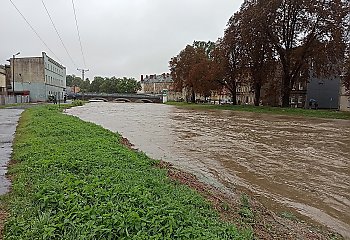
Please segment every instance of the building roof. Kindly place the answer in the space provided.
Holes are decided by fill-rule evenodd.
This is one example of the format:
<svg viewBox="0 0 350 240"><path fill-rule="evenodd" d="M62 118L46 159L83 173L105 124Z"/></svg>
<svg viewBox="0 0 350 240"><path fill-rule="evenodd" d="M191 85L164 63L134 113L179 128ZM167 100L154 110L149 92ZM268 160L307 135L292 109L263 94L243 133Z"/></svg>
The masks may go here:
<svg viewBox="0 0 350 240"><path fill-rule="evenodd" d="M160 75L155 74L151 75L147 75L143 78L142 82L145 83L173 83L173 80L170 74L171 73L164 73L162 74L158 74Z"/></svg>

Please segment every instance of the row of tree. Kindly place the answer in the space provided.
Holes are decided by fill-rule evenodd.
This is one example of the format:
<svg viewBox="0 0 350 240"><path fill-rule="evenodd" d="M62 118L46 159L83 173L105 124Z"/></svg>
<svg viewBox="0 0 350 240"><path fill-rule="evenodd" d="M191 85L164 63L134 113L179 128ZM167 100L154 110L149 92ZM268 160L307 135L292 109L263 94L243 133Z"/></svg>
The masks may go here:
<svg viewBox="0 0 350 240"><path fill-rule="evenodd" d="M81 92L109 93L135 93L139 90L141 90L141 86L139 82L133 78L125 78L127 77L122 78L110 77L112 78L104 77L94 77L94 79L91 83L89 79L83 80L81 78L74 75L67 75L66 80L66 85L70 87L79 87Z"/></svg>
<svg viewBox="0 0 350 240"><path fill-rule="evenodd" d="M349 58L350 44L349 35L350 13L350 1L346 0L245 0L239 11L230 18L223 37L214 42L201 42L195 41L192 45L188 45L176 56L169 61L171 74L174 80L175 86L178 90L186 89L190 96L190 101L194 102L196 94L209 95L211 91L225 88L231 93L233 105L237 103L236 98L237 87L242 84L250 86L255 96L255 105L259 105L262 87L268 84L275 87L271 93L275 95L279 94L283 108L289 106L291 92L296 83L305 83L311 76L315 77L326 78L330 76L343 76L345 85L350 88L350 62Z"/></svg>

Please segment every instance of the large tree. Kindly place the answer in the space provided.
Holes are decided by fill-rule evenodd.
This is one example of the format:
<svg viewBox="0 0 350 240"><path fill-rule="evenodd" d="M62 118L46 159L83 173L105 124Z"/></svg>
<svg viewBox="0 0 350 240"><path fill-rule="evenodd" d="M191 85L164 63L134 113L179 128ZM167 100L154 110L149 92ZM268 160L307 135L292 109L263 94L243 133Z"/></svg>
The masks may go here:
<svg viewBox="0 0 350 240"><path fill-rule="evenodd" d="M261 90L264 84L266 84L274 75L276 66L276 62L273 57L272 45L268 38L264 28L264 18L259 13L259 9L245 2L242 6L240 14L235 17L240 19L238 29L241 38L242 50L242 55L241 59L243 68L246 69L246 79L251 88L254 93L254 105L258 107L261 97ZM234 23L233 18L229 22L229 29Z"/></svg>
<svg viewBox="0 0 350 240"><path fill-rule="evenodd" d="M86 92L89 91L90 86L90 82L89 79L85 79L84 82L80 77L73 75L67 75L66 78L66 85L69 87L79 87L82 92Z"/></svg>
<svg viewBox="0 0 350 240"><path fill-rule="evenodd" d="M175 88L179 91L185 90L188 96L186 100L194 103L196 100L195 98L196 94L208 95L210 91L215 85L211 79L212 75L210 74L211 62L211 54L213 47L213 42L207 42L195 41L193 45L188 45L176 56L172 58L169 63L170 70L174 83Z"/></svg>
<svg viewBox="0 0 350 240"><path fill-rule="evenodd" d="M231 95L233 105L237 105L237 90L238 84L243 82L245 78L245 71L242 60L243 54L244 54L243 47L242 37L240 31L240 20L239 13L237 13L230 18L228 25L223 38L218 40L214 52L214 61L216 65L215 69L216 71L216 81L229 91Z"/></svg>
<svg viewBox="0 0 350 240"><path fill-rule="evenodd" d="M327 74L334 74L339 73L340 63L343 59L344 41L342 33L346 18L349 2L348 0L251 0L245 2L245 6L253 7L257 9L255 14L260 14L259 19L264 19L260 22L264 24L264 31L275 52L275 58L279 62L282 74L282 87L281 91L282 97L282 106L285 107L289 106L291 90L303 71L308 70L313 74L319 76Z"/></svg>
<svg viewBox="0 0 350 240"><path fill-rule="evenodd" d="M141 84L136 80L133 78L129 78L125 77L121 78L117 78L113 76L113 77L110 78L106 77L105 78L101 77L95 77L93 82L91 83L90 90L91 92L106 93L135 93L139 90L141 90Z"/></svg>

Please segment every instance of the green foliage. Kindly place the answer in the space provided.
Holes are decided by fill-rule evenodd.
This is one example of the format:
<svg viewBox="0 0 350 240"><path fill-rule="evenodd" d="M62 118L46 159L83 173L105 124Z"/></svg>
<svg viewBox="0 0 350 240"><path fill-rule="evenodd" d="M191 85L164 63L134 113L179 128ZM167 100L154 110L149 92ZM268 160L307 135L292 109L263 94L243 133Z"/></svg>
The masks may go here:
<svg viewBox="0 0 350 240"><path fill-rule="evenodd" d="M240 199L241 203L241 207L239 211L239 213L243 219L244 222L250 223L254 223L254 214L251 209L248 196L246 194L242 194Z"/></svg>
<svg viewBox="0 0 350 240"><path fill-rule="evenodd" d="M113 93L135 93L139 90L141 90L141 86L139 82L138 82L133 78L119 78L113 77L109 78L95 77L93 81L90 86L90 92Z"/></svg>
<svg viewBox="0 0 350 240"><path fill-rule="evenodd" d="M80 100L75 100L72 102L72 106L83 106L84 104L84 102Z"/></svg>
<svg viewBox="0 0 350 240"><path fill-rule="evenodd" d="M67 75L66 78L66 85L70 87L76 86L80 88L82 92L86 92L89 91L90 86L90 82L89 79L82 80L81 78L74 75Z"/></svg>
<svg viewBox="0 0 350 240"><path fill-rule="evenodd" d="M14 149L14 159L18 162L8 170L13 177L13 190L5 199L11 216L5 224L4 239L161 239L253 239L251 230L238 230L230 224L221 222L209 203L193 190L183 185L175 183L168 178L166 171L154 167L154 161L150 160L145 154L132 151L120 144L120 136L94 124L84 122L75 117L64 115L55 107L39 107L26 110L23 114L17 131Z"/></svg>

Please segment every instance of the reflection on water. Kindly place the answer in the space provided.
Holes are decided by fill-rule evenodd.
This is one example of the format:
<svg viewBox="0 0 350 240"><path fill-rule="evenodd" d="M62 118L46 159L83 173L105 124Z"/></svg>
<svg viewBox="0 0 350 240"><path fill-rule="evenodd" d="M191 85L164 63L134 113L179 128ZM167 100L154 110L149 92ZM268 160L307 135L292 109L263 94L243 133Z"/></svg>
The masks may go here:
<svg viewBox="0 0 350 240"><path fill-rule="evenodd" d="M127 138L139 149L145 152L151 157L168 161L180 168L195 174L202 180L223 188L227 190L238 188L248 189L268 206L272 208L288 207L320 223L325 225L350 238L350 122L341 120L308 119L292 117L217 110L198 110L182 109L171 106L155 104L107 103L91 103L84 106L66 110L71 114L79 117L84 120L96 123L112 131L120 133Z"/></svg>

